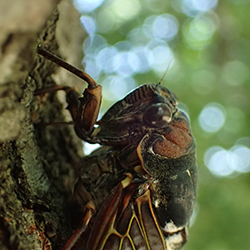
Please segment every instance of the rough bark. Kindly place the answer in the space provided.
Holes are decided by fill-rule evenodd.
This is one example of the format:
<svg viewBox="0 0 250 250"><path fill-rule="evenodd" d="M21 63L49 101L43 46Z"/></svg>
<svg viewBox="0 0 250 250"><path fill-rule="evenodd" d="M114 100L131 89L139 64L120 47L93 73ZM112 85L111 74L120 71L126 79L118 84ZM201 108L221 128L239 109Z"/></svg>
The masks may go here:
<svg viewBox="0 0 250 250"><path fill-rule="evenodd" d="M71 125L56 126L52 123L69 120L69 114L65 110L64 93L51 93L41 96L34 96L34 91L57 83L77 86L82 91L84 83L47 60L36 54L37 43L43 44L51 52L58 55L75 66L80 67L82 58L82 45L85 34L80 24L79 15L69 0L58 1L44 0L33 1L21 0L17 1L11 0L0 0L0 7L0 106L0 250L15 249L61 249L72 232L70 225L70 215L74 209L66 205L71 203L71 193L75 180L74 168L79 166L83 154L82 149L82 144L75 134ZM45 127L45 123L53 124Z"/></svg>

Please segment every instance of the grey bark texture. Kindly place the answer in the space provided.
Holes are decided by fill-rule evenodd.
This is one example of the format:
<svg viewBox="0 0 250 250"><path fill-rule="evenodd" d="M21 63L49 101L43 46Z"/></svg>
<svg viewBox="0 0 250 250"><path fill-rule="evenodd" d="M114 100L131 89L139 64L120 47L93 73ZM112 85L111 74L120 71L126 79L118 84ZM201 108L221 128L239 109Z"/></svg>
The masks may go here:
<svg viewBox="0 0 250 250"><path fill-rule="evenodd" d="M81 67L82 53L82 45L86 34L80 24L79 15L69 0L39 0L35 1L19 0L0 0L0 139L0 250L41 249L61 249L72 233L72 229L70 225L71 214L75 214L74 206L70 207L72 192L76 178L74 169L80 166L83 153L81 140L77 138L72 125L64 125L56 126L52 124L71 120L66 108L63 91L54 92L39 96L34 96L35 90L59 84L75 86L81 91L85 88L83 82L36 53L37 44L41 44L54 54L59 56L76 67Z"/></svg>

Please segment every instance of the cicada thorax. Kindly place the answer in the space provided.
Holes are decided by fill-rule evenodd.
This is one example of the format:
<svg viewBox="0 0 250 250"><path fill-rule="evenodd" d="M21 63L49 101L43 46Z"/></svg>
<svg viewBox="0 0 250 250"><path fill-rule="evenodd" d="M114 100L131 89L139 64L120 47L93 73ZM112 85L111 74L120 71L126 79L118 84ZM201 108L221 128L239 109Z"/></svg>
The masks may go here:
<svg viewBox="0 0 250 250"><path fill-rule="evenodd" d="M166 88L158 84L148 83L141 86L131 92L124 98L113 105L105 114L99 122L97 122L98 127L94 129L87 141L104 145L126 146L132 142L137 145L143 136L151 129L160 126L164 127L175 110L176 102L176 98L174 94ZM155 119L159 119L160 118L163 122L161 123Z"/></svg>

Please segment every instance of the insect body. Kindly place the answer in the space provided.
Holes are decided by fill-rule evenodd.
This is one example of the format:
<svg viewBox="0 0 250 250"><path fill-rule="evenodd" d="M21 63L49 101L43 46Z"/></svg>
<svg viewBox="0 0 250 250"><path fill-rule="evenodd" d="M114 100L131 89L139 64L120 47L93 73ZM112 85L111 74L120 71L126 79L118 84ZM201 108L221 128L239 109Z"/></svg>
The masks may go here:
<svg viewBox="0 0 250 250"><path fill-rule="evenodd" d="M101 100L101 86L96 83L86 73L82 72L84 78L90 84L80 100L74 89L63 87L67 94L67 100L69 104L69 109L75 123L75 131L80 138L91 143L98 143L103 146L83 159L83 166L87 167L80 170L80 177L76 185L74 194L76 198L83 206L85 213L81 229L75 233L63 249L71 249L82 233L83 241L81 249L90 250L176 250L181 249L187 238L187 231L188 223L194 207L196 197L197 177L197 168L195 156L195 145L188 119L184 113L177 108L177 101L175 95L166 88L158 84L145 84L132 91L123 99L114 104L106 113L100 121L96 122ZM37 52L61 64L44 50L40 48Z"/></svg>

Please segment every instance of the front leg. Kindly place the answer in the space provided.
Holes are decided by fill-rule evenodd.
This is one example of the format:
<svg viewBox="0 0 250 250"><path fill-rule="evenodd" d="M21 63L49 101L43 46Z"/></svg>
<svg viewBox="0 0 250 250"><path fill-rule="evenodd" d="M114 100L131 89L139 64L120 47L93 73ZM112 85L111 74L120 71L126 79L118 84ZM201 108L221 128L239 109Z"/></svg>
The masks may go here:
<svg viewBox="0 0 250 250"><path fill-rule="evenodd" d="M77 134L81 139L89 141L89 137L92 132L98 116L100 108L102 96L101 93L103 88L95 82L95 80L86 73L76 68L57 57L52 54L44 49L40 46L37 47L37 53L54 62L60 66L71 72L87 82L89 86L85 90L81 99L80 94L73 88L66 86L56 86L51 88L51 90L47 90L47 92L52 91L60 90L60 89L65 91L67 96L68 108L75 123L75 129ZM37 91L37 93L41 93L41 91Z"/></svg>
<svg viewBox="0 0 250 250"><path fill-rule="evenodd" d="M82 97L78 99L79 104L78 105L78 109L76 113L76 116L74 118L72 112L70 111L73 118L75 122L75 129L78 136L84 140L87 140L86 136L90 135L92 132L98 116L100 108L102 96L101 91L102 93L102 87L99 85L93 89L87 88L85 90ZM70 93L68 93L67 96L67 101L69 104L69 110L72 102L71 99Z"/></svg>

